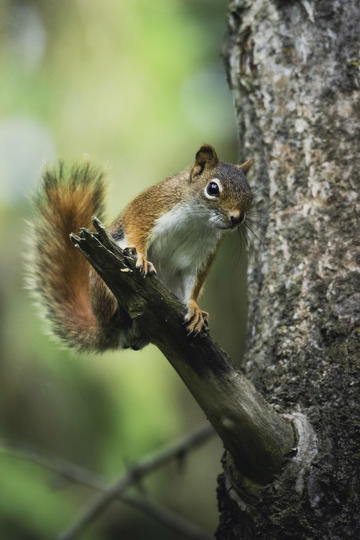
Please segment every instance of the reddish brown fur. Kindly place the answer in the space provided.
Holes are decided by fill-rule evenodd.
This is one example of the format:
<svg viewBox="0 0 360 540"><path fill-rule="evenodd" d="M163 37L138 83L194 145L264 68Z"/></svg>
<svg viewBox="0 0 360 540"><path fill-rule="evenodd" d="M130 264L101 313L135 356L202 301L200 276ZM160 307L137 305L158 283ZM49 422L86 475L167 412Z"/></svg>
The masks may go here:
<svg viewBox="0 0 360 540"><path fill-rule="evenodd" d="M155 222L161 215L169 210L172 206L183 201L186 193L186 179L189 174L189 170L186 170L174 177L168 178L157 184L149 188L137 196L124 210L119 219L112 224L111 230L116 230L120 221L127 238L128 245L136 248L137 252L146 256L146 244Z"/></svg>
<svg viewBox="0 0 360 540"><path fill-rule="evenodd" d="M203 268L198 275L194 288L191 294L191 298L195 301L197 300L201 291L203 284L212 264L215 258L223 238L221 238L217 244L215 250L211 254L205 264Z"/></svg>
<svg viewBox="0 0 360 540"><path fill-rule="evenodd" d="M72 244L69 238L70 232L76 232L82 227L90 227L92 215L102 215L103 195L103 185L99 174L86 164L70 172L69 179L64 179L61 166L58 172L45 172L43 180L43 189L36 201L42 218L35 226L35 256L36 268L34 277L37 291L43 297L55 333L69 344L82 349L104 349L110 345L103 332L92 308L90 295L89 276L90 266L86 260ZM108 304L108 321L117 309L112 298L112 303Z"/></svg>
<svg viewBox="0 0 360 540"><path fill-rule="evenodd" d="M69 345L84 350L100 351L117 346L121 331L132 336L126 346L143 347L145 342L142 336L135 335L128 316L120 310L116 300L105 284L70 241L69 234L77 231L82 227L90 227L93 214L102 219L103 201L103 188L102 175L85 164L72 170L67 178L63 178L63 169L61 165L57 172L44 172L42 191L36 201L40 214L40 220L35 226L35 261L33 273L33 287L44 302L55 333ZM128 247L135 247L138 255L138 263L145 274L154 268L146 259L148 242L157 219L180 203L189 204L203 193L208 181L218 175L225 189L218 200L207 200L206 204L214 206L228 221L233 211L246 212L250 205L252 196L244 175L252 165L252 159L238 167L219 161L215 151L210 145L203 145L197 153L194 165L148 189L136 197L110 226L110 231L121 237L124 232ZM219 243L199 272L188 306L188 328L198 333L206 322L207 314L201 311L196 302L201 288L218 248ZM242 172L236 172L236 168L241 168Z"/></svg>

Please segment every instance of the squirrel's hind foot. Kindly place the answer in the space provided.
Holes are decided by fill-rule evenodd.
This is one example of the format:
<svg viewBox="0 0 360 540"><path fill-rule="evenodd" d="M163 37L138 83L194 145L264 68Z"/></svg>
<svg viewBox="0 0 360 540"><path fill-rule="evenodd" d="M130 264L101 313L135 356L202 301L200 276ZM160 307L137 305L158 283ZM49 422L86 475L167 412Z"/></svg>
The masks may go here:
<svg viewBox="0 0 360 540"><path fill-rule="evenodd" d="M206 332L208 325L209 314L201 309L198 305L194 300L190 300L188 305L188 309L187 313L185 317L185 322L187 323L188 335L192 335L196 336L202 332Z"/></svg>

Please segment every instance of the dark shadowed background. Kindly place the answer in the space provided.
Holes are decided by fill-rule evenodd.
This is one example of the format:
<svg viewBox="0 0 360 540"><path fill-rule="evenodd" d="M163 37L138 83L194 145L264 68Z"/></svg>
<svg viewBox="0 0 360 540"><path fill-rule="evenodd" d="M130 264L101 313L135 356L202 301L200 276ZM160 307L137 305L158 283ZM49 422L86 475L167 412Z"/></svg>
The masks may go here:
<svg viewBox="0 0 360 540"><path fill-rule="evenodd" d="M97 1L0 0L0 230L1 246L0 269L0 438L19 447L36 448L53 456L60 456L98 472L110 481L120 475L128 465L147 453L201 425L206 420L188 391L159 351L151 346L140 352L117 352L100 356L70 353L52 340L24 286L24 252L28 249L26 221L31 218L30 196L36 188L43 165L61 158L68 162L86 157L106 169L108 181L108 216L111 220L137 192L191 163L199 146L205 141L214 145L223 161L237 161L237 147L233 107L220 55L225 28L227 0L168 0ZM0 539L51 539L66 526L92 495L90 490L60 481L46 471L0 453ZM146 479L145 487L154 498L213 532L217 521L216 481L222 449L216 439L191 454L180 471L174 463ZM232 234L224 244L209 277L201 306L210 310L212 333L238 363L243 348L245 307L243 286L245 266L237 234ZM177 540L177 536L136 511L117 503L106 512L84 537L91 539L118 538L130 539L145 538Z"/></svg>

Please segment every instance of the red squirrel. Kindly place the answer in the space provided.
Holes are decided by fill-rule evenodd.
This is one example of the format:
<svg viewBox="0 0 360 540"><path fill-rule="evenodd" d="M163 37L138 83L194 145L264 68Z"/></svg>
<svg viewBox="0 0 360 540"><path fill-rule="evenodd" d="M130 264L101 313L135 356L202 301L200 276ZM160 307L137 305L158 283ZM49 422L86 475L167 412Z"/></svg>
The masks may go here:
<svg viewBox="0 0 360 540"><path fill-rule="evenodd" d="M119 246L136 255L136 267L146 276L153 273L188 307L185 319L189 334L198 334L207 326L208 314L199 308L197 301L202 286L225 232L236 229L245 220L252 201L252 194L245 175L253 164L252 158L240 166L219 161L213 146L204 143L196 154L194 164L176 175L166 179L147 189L131 201L107 229ZM52 331L69 346L82 350L99 352L115 348L142 348L147 342L119 306L114 296L96 272L71 242L69 236L83 227L91 227L92 215L103 219L104 185L102 175L87 164L74 168L66 175L62 166L56 171L44 171L42 187L35 201L39 218L33 225L33 239L32 288L40 299L52 324Z"/></svg>

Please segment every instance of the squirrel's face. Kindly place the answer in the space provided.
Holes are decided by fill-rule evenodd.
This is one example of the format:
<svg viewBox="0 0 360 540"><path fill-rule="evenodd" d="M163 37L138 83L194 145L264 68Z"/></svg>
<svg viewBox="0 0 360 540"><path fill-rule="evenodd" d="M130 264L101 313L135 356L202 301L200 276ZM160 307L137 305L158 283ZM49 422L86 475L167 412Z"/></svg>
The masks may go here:
<svg viewBox="0 0 360 540"><path fill-rule="evenodd" d="M190 179L193 189L197 191L199 203L209 211L209 220L216 227L222 229L232 229L238 226L245 220L246 214L250 208L253 196L245 175L252 165L254 161L250 160L241 165L234 165L219 161L213 147L209 145L203 145L196 154L195 162L191 170Z"/></svg>

